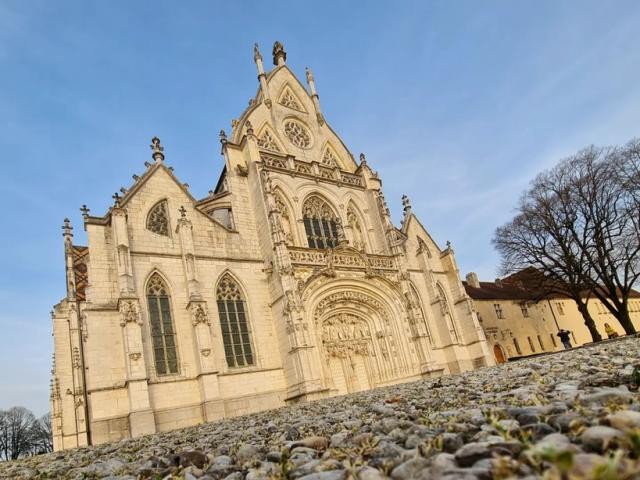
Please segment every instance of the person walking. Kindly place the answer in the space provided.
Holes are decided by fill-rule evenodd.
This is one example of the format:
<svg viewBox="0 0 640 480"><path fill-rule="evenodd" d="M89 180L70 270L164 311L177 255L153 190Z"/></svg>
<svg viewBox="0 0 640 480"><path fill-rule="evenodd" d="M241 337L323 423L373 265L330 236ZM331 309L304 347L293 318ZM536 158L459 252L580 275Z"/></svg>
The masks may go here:
<svg viewBox="0 0 640 480"><path fill-rule="evenodd" d="M565 349L571 349L572 347L570 339L570 336L571 332L567 330L564 329L560 329L556 335L559 337Z"/></svg>

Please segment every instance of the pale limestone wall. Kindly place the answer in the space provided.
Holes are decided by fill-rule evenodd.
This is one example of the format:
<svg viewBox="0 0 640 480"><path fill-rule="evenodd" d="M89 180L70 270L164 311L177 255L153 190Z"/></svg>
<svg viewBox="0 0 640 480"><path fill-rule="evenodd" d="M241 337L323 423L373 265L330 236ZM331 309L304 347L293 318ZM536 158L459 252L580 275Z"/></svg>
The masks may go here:
<svg viewBox="0 0 640 480"><path fill-rule="evenodd" d="M89 284L86 290L83 340L69 328L68 313L59 307L54 321L57 373L61 385L74 382L65 344L84 345L83 367L86 374L86 397L93 444L179 427L282 405L468 369L492 363L484 336L461 284L452 249L441 251L410 211L406 212L402 230L392 226L381 191L381 181L363 161L360 166L320 114L317 97L312 98L285 65L260 78L266 88L242 115L223 151L226 172L221 193L198 202L166 167L160 150L154 150L154 162L124 197L104 218L86 218L89 253ZM216 301L216 285L226 272L234 277L243 292L251 331L255 365L242 368L227 367ZM157 272L168 286L179 366L177 374L157 375L154 364L146 294L147 280ZM302 211L304 200L313 194L322 196L342 221L347 242L330 253L308 249ZM60 410L68 441L56 436L56 449L88 442L81 437L82 426L74 419L73 398L52 399L52 411ZM283 160L290 168L300 161L312 165L305 175L270 167L262 160L257 141L268 128ZM146 228L148 212L160 201L167 201L170 236L157 235ZM309 148L296 148L283 132L283 124L292 117L306 126L312 138ZM330 174L345 181L328 181L318 166L328 147L339 165ZM357 238L346 216L351 208L363 228L364 253L351 247ZM287 208L292 240L285 240L281 212L273 207L276 191ZM233 224L229 229L205 213L221 207L230 209ZM285 88L295 96L300 110L278 104ZM292 249L311 254L310 261L295 264ZM205 319L195 320L194 304L204 309Z"/></svg>

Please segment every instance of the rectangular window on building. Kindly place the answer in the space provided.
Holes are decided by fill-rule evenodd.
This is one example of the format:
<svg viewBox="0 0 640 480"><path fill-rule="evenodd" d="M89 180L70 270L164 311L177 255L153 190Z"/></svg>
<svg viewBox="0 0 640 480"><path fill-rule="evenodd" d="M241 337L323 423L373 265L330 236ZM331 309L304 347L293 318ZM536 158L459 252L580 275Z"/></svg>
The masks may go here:
<svg viewBox="0 0 640 480"><path fill-rule="evenodd" d="M523 317L527 318L529 315L528 306L526 302L520 305L520 306Z"/></svg>
<svg viewBox="0 0 640 480"><path fill-rule="evenodd" d="M503 313L503 311L500 304L499 303L495 303L494 305L494 309L496 313L497 317L497 318L502 319L504 318Z"/></svg>
<svg viewBox="0 0 640 480"><path fill-rule="evenodd" d="M543 352L545 349L542 339L540 335L537 335L538 342L540 347Z"/></svg>
<svg viewBox="0 0 640 480"><path fill-rule="evenodd" d="M518 342L516 338L513 339L514 346L518 355L521 355L522 353L521 349Z"/></svg>
<svg viewBox="0 0 640 480"><path fill-rule="evenodd" d="M556 302L556 304L557 310L560 315L564 315L564 302Z"/></svg>
<svg viewBox="0 0 640 480"><path fill-rule="evenodd" d="M552 343L554 348L557 347L556 341L555 337L553 333L551 333L550 336Z"/></svg>
<svg viewBox="0 0 640 480"><path fill-rule="evenodd" d="M531 337L528 336L527 339L531 350L534 354L536 352L533 341L532 341Z"/></svg>

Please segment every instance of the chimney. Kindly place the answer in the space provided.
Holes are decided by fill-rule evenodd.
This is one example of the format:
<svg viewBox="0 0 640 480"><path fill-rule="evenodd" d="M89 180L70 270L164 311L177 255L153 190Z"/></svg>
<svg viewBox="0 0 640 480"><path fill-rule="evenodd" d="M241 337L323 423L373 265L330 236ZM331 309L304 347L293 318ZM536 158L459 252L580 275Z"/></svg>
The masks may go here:
<svg viewBox="0 0 640 480"><path fill-rule="evenodd" d="M499 288L503 288L503 284L501 279L500 278L496 278L495 281L495 285Z"/></svg>
<svg viewBox="0 0 640 480"><path fill-rule="evenodd" d="M466 280L469 286L473 287L474 288L480 288L480 285L477 274L475 272L471 272L466 275Z"/></svg>

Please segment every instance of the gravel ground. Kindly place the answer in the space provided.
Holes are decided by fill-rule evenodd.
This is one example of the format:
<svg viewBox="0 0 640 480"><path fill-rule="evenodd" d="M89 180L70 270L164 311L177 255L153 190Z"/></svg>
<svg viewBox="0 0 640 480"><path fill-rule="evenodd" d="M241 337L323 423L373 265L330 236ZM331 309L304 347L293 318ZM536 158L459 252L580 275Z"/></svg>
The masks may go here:
<svg viewBox="0 0 640 480"><path fill-rule="evenodd" d="M204 424L195 427L93 447L50 454L0 464L0 478L58 478L161 479L165 478L249 480L279 478L313 480L434 478L468 480L498 478L601 479L640 479L640 337L618 340L452 376L406 384Z"/></svg>

